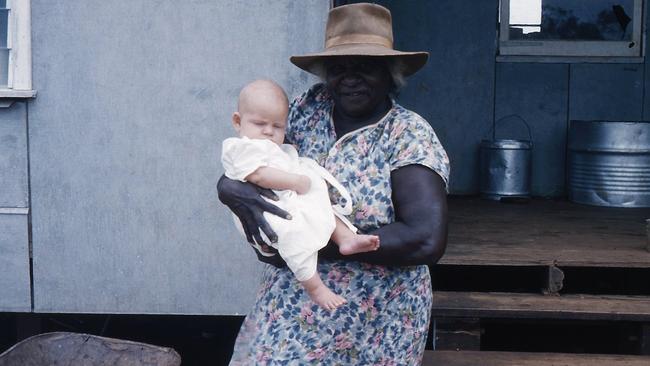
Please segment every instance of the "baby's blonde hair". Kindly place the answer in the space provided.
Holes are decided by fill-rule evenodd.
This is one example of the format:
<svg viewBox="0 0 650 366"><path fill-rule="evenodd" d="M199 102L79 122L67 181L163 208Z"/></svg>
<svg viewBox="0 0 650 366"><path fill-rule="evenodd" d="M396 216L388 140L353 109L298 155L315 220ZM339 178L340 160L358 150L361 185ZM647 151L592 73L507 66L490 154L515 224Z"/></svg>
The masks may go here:
<svg viewBox="0 0 650 366"><path fill-rule="evenodd" d="M246 84L241 90L238 97L237 110L241 113L250 102L250 98L254 96L259 97L259 92L267 92L266 97L278 98L278 100L288 107L289 102L286 93L280 85L274 81L269 79L258 79Z"/></svg>

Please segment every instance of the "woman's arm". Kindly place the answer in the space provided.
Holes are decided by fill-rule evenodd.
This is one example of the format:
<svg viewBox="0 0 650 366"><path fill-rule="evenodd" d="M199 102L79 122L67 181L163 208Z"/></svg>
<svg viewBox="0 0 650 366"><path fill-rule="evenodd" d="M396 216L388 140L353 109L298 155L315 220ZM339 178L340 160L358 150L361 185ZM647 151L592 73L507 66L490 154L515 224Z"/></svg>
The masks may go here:
<svg viewBox="0 0 650 366"><path fill-rule="evenodd" d="M430 169L420 165L410 165L397 169L391 173L392 197L396 217L396 221L369 233L379 235L381 244L377 251L346 256L341 256L335 246L331 244L321 253L326 257L356 260L375 264L392 265L406 265L435 264L443 255L446 247L447 239L447 206L445 186L441 177Z"/></svg>

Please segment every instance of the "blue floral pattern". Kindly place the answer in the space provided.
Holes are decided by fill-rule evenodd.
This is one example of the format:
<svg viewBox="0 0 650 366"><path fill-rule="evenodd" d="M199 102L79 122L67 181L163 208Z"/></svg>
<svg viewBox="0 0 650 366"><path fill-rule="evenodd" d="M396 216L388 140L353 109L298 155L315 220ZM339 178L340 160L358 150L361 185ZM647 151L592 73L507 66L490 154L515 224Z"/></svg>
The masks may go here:
<svg viewBox="0 0 650 366"><path fill-rule="evenodd" d="M330 314L313 303L287 268L267 267L253 308L245 320L237 339L231 365L420 365L429 324L432 293L429 272L426 266L399 267L372 265L358 262L320 260L318 270L326 285L349 302ZM361 231L368 231L393 222L395 218L391 197L390 172L406 165L415 164L424 165L439 174L447 184L449 174L449 160L432 128L423 118L393 102L393 107L381 121L337 138L331 119L333 103L324 86L319 84L294 100L290 110L287 140L295 145L300 155L316 160L349 190L352 198L353 211L349 218Z"/></svg>

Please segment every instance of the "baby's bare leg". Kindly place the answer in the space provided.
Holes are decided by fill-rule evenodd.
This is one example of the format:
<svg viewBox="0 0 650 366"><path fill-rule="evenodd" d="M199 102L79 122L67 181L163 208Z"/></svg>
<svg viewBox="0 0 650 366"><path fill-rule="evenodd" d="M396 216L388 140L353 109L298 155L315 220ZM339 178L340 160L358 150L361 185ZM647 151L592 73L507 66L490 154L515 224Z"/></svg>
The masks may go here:
<svg viewBox="0 0 650 366"><path fill-rule="evenodd" d="M339 250L342 255L348 255L377 250L380 244L379 236L371 235L357 234L351 231L339 218L335 216L336 222L336 226L331 238L339 247Z"/></svg>
<svg viewBox="0 0 650 366"><path fill-rule="evenodd" d="M318 273L315 273L312 277L301 283L312 300L324 309L332 311L347 302L344 298L331 291L322 281Z"/></svg>

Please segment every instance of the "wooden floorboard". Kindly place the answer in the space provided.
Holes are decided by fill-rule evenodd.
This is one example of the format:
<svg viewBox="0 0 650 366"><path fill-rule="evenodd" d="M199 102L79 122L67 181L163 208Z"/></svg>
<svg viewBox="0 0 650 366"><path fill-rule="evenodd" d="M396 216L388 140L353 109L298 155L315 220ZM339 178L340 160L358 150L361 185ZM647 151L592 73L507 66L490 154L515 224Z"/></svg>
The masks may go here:
<svg viewBox="0 0 650 366"><path fill-rule="evenodd" d="M476 198L450 197L449 202L449 237L447 251L439 263L459 265L546 265L589 267L621 267L650 268L650 252L646 250L645 218L650 218L650 208L612 208L581 205L564 201L534 200L524 204L503 203Z"/></svg>
<svg viewBox="0 0 650 366"><path fill-rule="evenodd" d="M426 351L424 357L422 366L436 366L440 365L451 366L646 366L650 365L650 356L604 355L582 354L531 353L507 352L465 351Z"/></svg>
<svg viewBox="0 0 650 366"><path fill-rule="evenodd" d="M634 321L645 322L650 321L650 297L640 296L584 295L551 295L512 293L454 292L435 291L433 298L433 317L509 318L550 319L602 320L621 321Z"/></svg>

